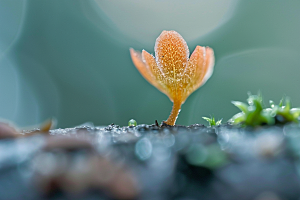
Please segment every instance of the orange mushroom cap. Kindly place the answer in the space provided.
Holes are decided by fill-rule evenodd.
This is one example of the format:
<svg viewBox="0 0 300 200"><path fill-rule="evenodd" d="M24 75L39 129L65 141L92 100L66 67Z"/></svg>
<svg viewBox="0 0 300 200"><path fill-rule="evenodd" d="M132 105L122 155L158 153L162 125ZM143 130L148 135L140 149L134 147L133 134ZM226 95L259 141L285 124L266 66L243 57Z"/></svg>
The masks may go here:
<svg viewBox="0 0 300 200"><path fill-rule="evenodd" d="M133 63L146 80L162 92L167 95L174 104L172 112L167 122L169 125L174 125L181 106L185 101L189 95L205 83L209 79L212 74L214 65L214 51L209 47L205 47L197 46L189 59L189 50L187 44L180 34L175 31L163 31L156 40L155 47L155 57L154 57L143 49L142 53L136 51L131 48L130 51ZM172 114L174 109L179 111L173 113L175 119L169 120Z"/></svg>

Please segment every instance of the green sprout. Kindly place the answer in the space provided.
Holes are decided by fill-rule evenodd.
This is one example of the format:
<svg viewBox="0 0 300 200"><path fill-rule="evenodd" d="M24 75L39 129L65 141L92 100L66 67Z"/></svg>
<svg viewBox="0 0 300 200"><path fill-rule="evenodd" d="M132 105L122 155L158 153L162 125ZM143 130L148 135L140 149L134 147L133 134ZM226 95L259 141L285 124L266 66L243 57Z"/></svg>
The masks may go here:
<svg viewBox="0 0 300 200"><path fill-rule="evenodd" d="M137 124L136 120L132 119L128 121L128 126L136 126Z"/></svg>
<svg viewBox="0 0 300 200"><path fill-rule="evenodd" d="M218 122L216 122L214 117L209 117L211 118L205 117L201 117L209 123L209 126L217 126L221 125L222 119L217 121Z"/></svg>
<svg viewBox="0 0 300 200"><path fill-rule="evenodd" d="M290 100L288 97L282 98L277 106L273 101L269 100L270 108L264 108L263 103L263 99L260 93L258 95L254 95L248 94L249 96L247 100L249 105L245 103L237 101L233 101L231 102L242 111L233 116L229 121L229 123L234 124L239 124L247 126L255 126L266 125L283 124L291 122L299 123L298 119L300 115L300 108L291 108ZM282 104L285 103L285 105Z"/></svg>

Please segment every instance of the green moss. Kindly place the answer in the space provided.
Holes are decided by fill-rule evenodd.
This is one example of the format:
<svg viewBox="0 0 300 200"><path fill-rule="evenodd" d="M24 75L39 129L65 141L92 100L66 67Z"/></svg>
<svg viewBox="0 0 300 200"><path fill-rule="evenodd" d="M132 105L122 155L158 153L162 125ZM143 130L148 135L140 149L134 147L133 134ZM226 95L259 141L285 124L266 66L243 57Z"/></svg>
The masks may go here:
<svg viewBox="0 0 300 200"><path fill-rule="evenodd" d="M249 98L247 100L248 104L242 102L236 101L231 102L242 111L233 116L229 121L229 123L234 124L239 124L247 126L255 126L266 125L283 124L291 122L299 123L298 119L300 115L300 108L291 108L290 100L288 97L282 98L277 106L273 101L269 101L270 105L270 108L264 108L263 103L263 99L261 95L262 94L254 95L249 94ZM285 105L282 104L285 103Z"/></svg>
<svg viewBox="0 0 300 200"><path fill-rule="evenodd" d="M216 126L221 125L222 119L217 121L218 122L216 122L214 117L209 117L211 118L205 117L201 117L209 123L209 126Z"/></svg>

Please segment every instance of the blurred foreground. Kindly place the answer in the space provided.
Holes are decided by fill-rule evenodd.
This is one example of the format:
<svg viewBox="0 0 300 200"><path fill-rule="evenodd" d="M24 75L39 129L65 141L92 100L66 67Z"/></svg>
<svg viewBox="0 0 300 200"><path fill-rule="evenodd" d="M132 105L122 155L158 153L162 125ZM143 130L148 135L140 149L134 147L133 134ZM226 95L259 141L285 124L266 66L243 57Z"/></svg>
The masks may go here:
<svg viewBox="0 0 300 200"><path fill-rule="evenodd" d="M300 140L300 125L290 124L283 126L263 127L255 129L240 129L227 125L223 125L215 127L207 127L197 124L186 127L182 126L168 127L170 126L144 125L120 127L116 125L110 125L106 127L94 127L91 123L73 128L49 130L48 134L40 134L33 136L16 139L9 139L9 134L1 134L0 149L0 199L100 199L142 199L165 200L169 199L184 200L188 199L217 200L287 200L300 199L300 166L299 162L300 154L299 144ZM31 133L27 131L24 135Z"/></svg>

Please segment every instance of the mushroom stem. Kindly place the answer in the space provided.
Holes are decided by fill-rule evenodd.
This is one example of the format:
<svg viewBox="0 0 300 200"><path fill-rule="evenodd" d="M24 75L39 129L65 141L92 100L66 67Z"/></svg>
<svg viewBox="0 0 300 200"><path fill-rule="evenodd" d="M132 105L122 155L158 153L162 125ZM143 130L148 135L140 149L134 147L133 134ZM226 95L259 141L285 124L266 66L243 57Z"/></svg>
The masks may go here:
<svg viewBox="0 0 300 200"><path fill-rule="evenodd" d="M171 113L169 117L165 123L169 125L174 126L177 119L180 111L181 109L181 103L180 101L176 101L174 100L172 109Z"/></svg>

